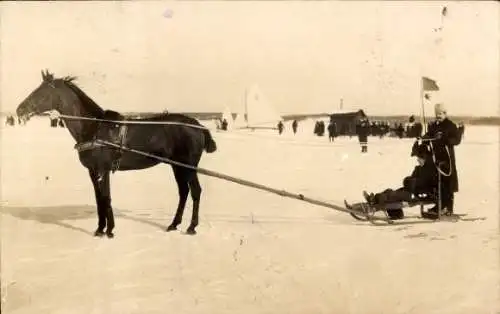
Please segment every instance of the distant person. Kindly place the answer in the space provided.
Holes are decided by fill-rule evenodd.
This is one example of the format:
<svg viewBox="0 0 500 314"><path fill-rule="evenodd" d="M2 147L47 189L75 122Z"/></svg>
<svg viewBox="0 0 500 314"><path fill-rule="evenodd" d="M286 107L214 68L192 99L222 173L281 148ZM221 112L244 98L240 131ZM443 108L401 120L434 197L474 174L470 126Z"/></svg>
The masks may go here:
<svg viewBox="0 0 500 314"><path fill-rule="evenodd" d="M377 130L375 129L377 129L375 121L373 121L369 124L370 126L369 131L369 135L374 136L378 135L377 134Z"/></svg>
<svg viewBox="0 0 500 314"><path fill-rule="evenodd" d="M329 140L330 142L334 142L334 140L336 136L337 127L335 122L331 120L328 126L328 130Z"/></svg>
<svg viewBox="0 0 500 314"><path fill-rule="evenodd" d="M384 122L383 123L383 135L385 136L389 134L391 130L390 125L388 121Z"/></svg>
<svg viewBox="0 0 500 314"><path fill-rule="evenodd" d="M278 126L277 124L278 131L280 135L282 134L284 129L284 125L282 121L279 121Z"/></svg>
<svg viewBox="0 0 500 314"><path fill-rule="evenodd" d="M361 118L356 126L356 134L357 132L359 142L361 146L361 152L363 153L367 153L367 150L368 136L370 132L370 126L369 122L367 118Z"/></svg>
<svg viewBox="0 0 500 314"><path fill-rule="evenodd" d="M295 119L292 124L292 128L294 135L297 133L298 123L299 122Z"/></svg>
<svg viewBox="0 0 500 314"><path fill-rule="evenodd" d="M435 112L436 120L430 123L428 131L423 137L425 139L431 139L431 141L437 166L442 173L442 187L441 191L442 205L442 209L451 215L454 211L454 193L459 191L458 179L455 156L454 146L459 145L461 141L461 134L455 123L450 120L447 116L447 110L443 104L439 103L435 105ZM437 213L438 208L437 205L429 210Z"/></svg>
<svg viewBox="0 0 500 314"><path fill-rule="evenodd" d="M376 121L372 121L371 124L370 131L371 129L371 135L374 136L378 136L379 134L379 129Z"/></svg>
<svg viewBox="0 0 500 314"><path fill-rule="evenodd" d="M400 139L404 137L405 129L403 125L403 123L399 123L396 129L396 133L397 135Z"/></svg>
<svg viewBox="0 0 500 314"><path fill-rule="evenodd" d="M412 137L413 132L413 128L415 121L414 117L413 115L409 117L409 121L407 123L405 127L405 132L407 137L410 138Z"/></svg>
<svg viewBox="0 0 500 314"><path fill-rule="evenodd" d="M319 121L318 124L318 136L324 136L325 130L326 129L324 121Z"/></svg>
<svg viewBox="0 0 500 314"><path fill-rule="evenodd" d="M422 137L423 127L422 123L418 122L416 122L414 126L414 130L413 132L414 138L418 138Z"/></svg>
<svg viewBox="0 0 500 314"><path fill-rule="evenodd" d="M228 123L226 119L223 119L221 125L221 129L225 131L228 129Z"/></svg>
<svg viewBox="0 0 500 314"><path fill-rule="evenodd" d="M384 132L384 126L382 121L378 121L377 124L377 130L379 138L382 139L385 133Z"/></svg>
<svg viewBox="0 0 500 314"><path fill-rule="evenodd" d="M420 138L422 135L423 128L421 123L415 121L415 118L412 114L409 119L409 123L407 129L407 137L412 138Z"/></svg>
<svg viewBox="0 0 500 314"><path fill-rule="evenodd" d="M9 126L13 126L15 125L15 121L13 116L9 115L10 116L7 116L5 121L5 125Z"/></svg>
<svg viewBox="0 0 500 314"><path fill-rule="evenodd" d="M459 130L461 140L462 140L464 135L465 127L463 122L460 122L458 125L458 132Z"/></svg>

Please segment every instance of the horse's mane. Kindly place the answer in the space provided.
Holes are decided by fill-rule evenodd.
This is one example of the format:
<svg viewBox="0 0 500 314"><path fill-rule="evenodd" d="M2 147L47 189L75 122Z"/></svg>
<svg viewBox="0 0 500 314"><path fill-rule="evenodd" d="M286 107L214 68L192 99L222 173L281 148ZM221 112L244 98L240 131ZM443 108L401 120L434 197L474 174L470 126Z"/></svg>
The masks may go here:
<svg viewBox="0 0 500 314"><path fill-rule="evenodd" d="M72 76L68 76L61 79L63 83L71 89L79 98L82 102L82 104L87 111L91 114L98 118L102 118L104 115L104 109L102 108L96 103L77 86L74 82L77 78Z"/></svg>
<svg viewBox="0 0 500 314"><path fill-rule="evenodd" d="M96 103L75 84L76 77L70 76L65 76L67 77L61 78L62 82L72 90L80 99L85 110L97 118L115 120L123 120L124 118L127 120L144 121L173 121L197 125L201 125L198 120L189 116L182 114L165 112L149 115L145 117L135 117L133 118L129 117L125 118L119 113L111 110L105 110Z"/></svg>

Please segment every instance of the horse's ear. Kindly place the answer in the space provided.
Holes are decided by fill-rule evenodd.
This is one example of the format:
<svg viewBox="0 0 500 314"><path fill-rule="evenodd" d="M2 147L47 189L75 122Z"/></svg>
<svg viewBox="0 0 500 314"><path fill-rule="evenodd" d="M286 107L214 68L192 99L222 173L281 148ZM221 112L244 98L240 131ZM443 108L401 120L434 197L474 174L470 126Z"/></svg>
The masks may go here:
<svg viewBox="0 0 500 314"><path fill-rule="evenodd" d="M45 82L46 77L45 72L44 74L43 70L41 70L42 80L44 80Z"/></svg>
<svg viewBox="0 0 500 314"><path fill-rule="evenodd" d="M49 73L47 69L46 69L44 73L42 69L42 77L45 82L49 82L49 83L53 81L54 79L54 78L53 74Z"/></svg>

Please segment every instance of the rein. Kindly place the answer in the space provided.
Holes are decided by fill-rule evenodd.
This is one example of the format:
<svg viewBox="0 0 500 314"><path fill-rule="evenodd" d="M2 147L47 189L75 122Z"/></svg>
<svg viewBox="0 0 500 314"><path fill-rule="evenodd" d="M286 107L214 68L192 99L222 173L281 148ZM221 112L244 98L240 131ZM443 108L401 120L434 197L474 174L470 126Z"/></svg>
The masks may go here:
<svg viewBox="0 0 500 314"><path fill-rule="evenodd" d="M167 121L142 121L120 120L113 120L89 117L61 114L55 110L47 114L52 118L62 118L70 120L78 120L110 123L120 125L120 128L118 138L118 143L114 143L118 149L118 156L112 161L112 172L115 172L119 167L123 153L123 149L126 143L126 140L128 125L138 124L149 125L177 125L206 130L209 128L187 123ZM95 137L91 140L75 144L74 148L80 153L81 152L107 146L109 147L109 145L103 144L103 140ZM46 113L41 115L47 115Z"/></svg>
<svg viewBox="0 0 500 314"><path fill-rule="evenodd" d="M158 125L178 125L201 129L205 130L209 128L204 126L200 126L192 124L180 122L166 121L150 121L118 120L112 120L97 118L70 115L60 114L58 113L53 116L71 120L83 120L99 122L105 122L123 125L131 124ZM41 115L46 115L45 113Z"/></svg>
<svg viewBox="0 0 500 314"><path fill-rule="evenodd" d="M132 124L141 125L178 125L204 130L208 130L207 127L187 123L167 121L148 121L116 120L70 115L62 114L54 110L47 114L52 118L62 118L70 120L74 120L100 122L110 123L120 125L118 140L118 143L114 143L118 149L118 156L113 160L111 169L113 173L118 170L123 154L123 149L126 143L126 140L128 125L134 125ZM91 150L102 147L110 146L103 143L102 139L95 138L91 140L75 144L74 147L79 153L84 151ZM46 113L41 115L47 115Z"/></svg>
<svg viewBox="0 0 500 314"><path fill-rule="evenodd" d="M432 141L429 141L432 152L432 158L438 172L443 176L449 177L452 173L452 169L451 155L449 151L449 149L447 145L445 145L445 149L447 153L448 157L449 165L450 168L448 173L444 172L436 161L436 159L434 147Z"/></svg>

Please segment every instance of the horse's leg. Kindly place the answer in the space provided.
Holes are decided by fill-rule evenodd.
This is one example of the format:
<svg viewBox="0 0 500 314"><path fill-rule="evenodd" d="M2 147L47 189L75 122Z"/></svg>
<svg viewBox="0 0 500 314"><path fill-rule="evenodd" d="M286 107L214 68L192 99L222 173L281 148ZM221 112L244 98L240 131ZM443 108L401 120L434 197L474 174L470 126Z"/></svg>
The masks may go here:
<svg viewBox="0 0 500 314"><path fill-rule="evenodd" d="M94 236L98 236L100 237L104 235L104 229L106 226L106 216L105 209L103 205L101 189L101 184L100 175L98 171L89 169L89 174L94 188L97 208L98 220L98 229L94 232Z"/></svg>
<svg viewBox="0 0 500 314"><path fill-rule="evenodd" d="M198 224L199 220L199 208L201 192L202 190L199 182L197 173L194 173L194 174L189 182L190 189L193 202L193 207L192 218L191 223L187 230L187 234L191 234L192 235L196 234L196 233L195 229Z"/></svg>
<svg viewBox="0 0 500 314"><path fill-rule="evenodd" d="M110 180L110 172L108 171L102 175L101 186L101 197L103 213L105 216L107 221L107 225L106 234L109 239L115 237L112 231L115 227L113 210L111 204Z"/></svg>
<svg viewBox="0 0 500 314"><path fill-rule="evenodd" d="M177 166L172 166L174 174L178 187L179 197L179 201L175 216L171 224L168 226L167 231L177 230L177 226L182 222L182 218L185 206L189 192L188 177L189 179L189 172L182 168Z"/></svg>

